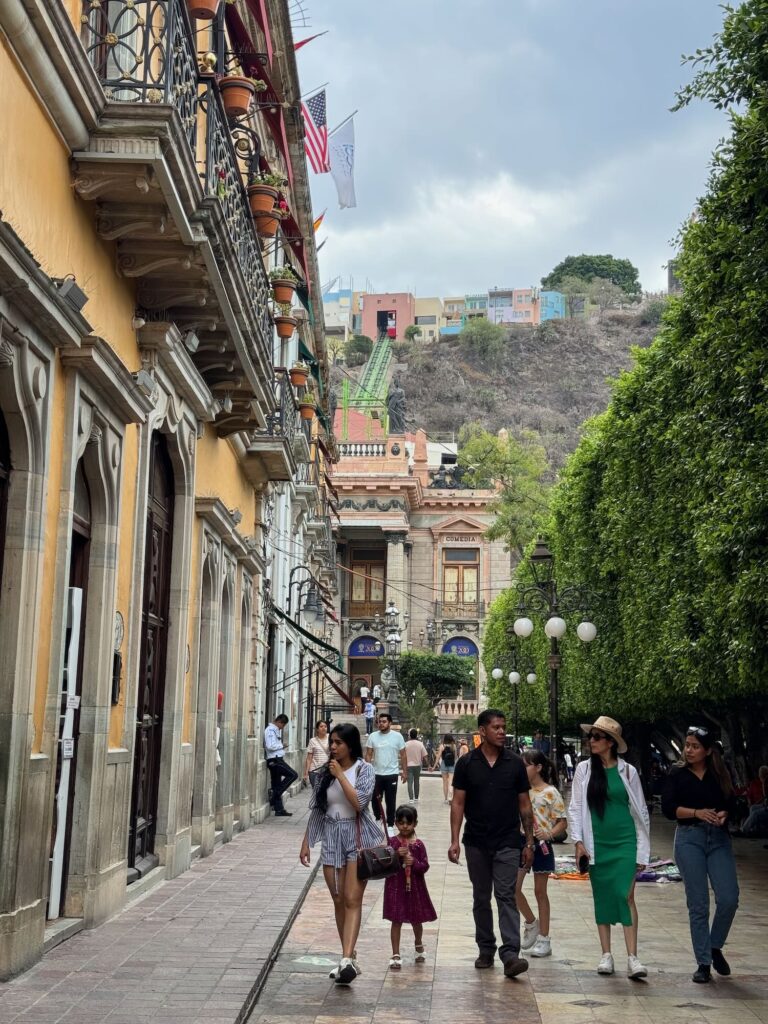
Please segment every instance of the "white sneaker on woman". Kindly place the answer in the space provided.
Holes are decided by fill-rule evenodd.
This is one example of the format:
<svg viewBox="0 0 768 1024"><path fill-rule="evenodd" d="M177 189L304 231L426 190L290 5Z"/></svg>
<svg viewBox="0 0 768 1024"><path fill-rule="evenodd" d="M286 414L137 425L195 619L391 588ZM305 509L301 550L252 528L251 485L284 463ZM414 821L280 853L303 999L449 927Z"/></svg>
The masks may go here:
<svg viewBox="0 0 768 1024"><path fill-rule="evenodd" d="M530 956L535 957L546 957L551 955L551 942L548 936L539 935L538 939L530 950Z"/></svg>
<svg viewBox="0 0 768 1024"><path fill-rule="evenodd" d="M602 955L597 969L597 973L603 975L612 975L614 972L614 960L611 953L607 952Z"/></svg>
<svg viewBox="0 0 768 1024"><path fill-rule="evenodd" d="M521 945L522 950L527 950L534 946L539 935L539 923L537 919L530 923L525 922L524 929Z"/></svg>
<svg viewBox="0 0 768 1024"><path fill-rule="evenodd" d="M628 960L627 974L629 978L636 979L643 978L648 975L648 970L641 962L637 956L629 955Z"/></svg>
<svg viewBox="0 0 768 1024"><path fill-rule="evenodd" d="M358 974L354 961L350 958L342 958L338 966L338 972L335 980L337 985L349 985L354 981Z"/></svg>

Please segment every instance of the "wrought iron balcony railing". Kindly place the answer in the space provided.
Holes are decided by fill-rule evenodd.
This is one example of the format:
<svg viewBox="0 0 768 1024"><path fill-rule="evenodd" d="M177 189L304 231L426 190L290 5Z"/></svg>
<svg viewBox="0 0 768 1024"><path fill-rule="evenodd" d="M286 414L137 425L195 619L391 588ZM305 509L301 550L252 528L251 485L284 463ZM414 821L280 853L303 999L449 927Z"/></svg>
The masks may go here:
<svg viewBox="0 0 768 1024"><path fill-rule="evenodd" d="M198 69L194 37L185 4L182 0L83 0L81 42L109 100L124 102L173 105L178 110L191 150L194 155L197 129Z"/></svg>
<svg viewBox="0 0 768 1024"><path fill-rule="evenodd" d="M295 400L293 389L287 372L283 369L276 369L273 385L273 392L275 403L274 411L268 416L265 427L254 432L256 436L265 436L273 438L282 438L291 443L297 433L301 429L298 410Z"/></svg>
<svg viewBox="0 0 768 1024"><path fill-rule="evenodd" d="M484 618L485 610L484 601L477 601L473 602L463 601L444 600L443 602L435 602L434 617L438 620L471 620Z"/></svg>

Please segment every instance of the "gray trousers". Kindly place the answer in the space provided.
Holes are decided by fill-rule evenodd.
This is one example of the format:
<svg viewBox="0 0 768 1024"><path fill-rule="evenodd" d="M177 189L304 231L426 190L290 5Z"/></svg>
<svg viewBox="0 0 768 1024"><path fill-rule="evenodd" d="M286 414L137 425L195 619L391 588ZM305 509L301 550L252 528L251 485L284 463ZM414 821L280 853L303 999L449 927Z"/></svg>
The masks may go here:
<svg viewBox="0 0 768 1024"><path fill-rule="evenodd" d="M517 875L520 864L520 849L507 848L493 852L482 848L465 845L465 853L468 871L473 888L473 912L476 935L476 942L480 952L494 955L497 947L494 931L491 898L495 894L501 937L499 956L502 962L517 958L520 952L520 918L516 903L516 889Z"/></svg>
<svg viewBox="0 0 768 1024"><path fill-rule="evenodd" d="M420 765L418 766L407 766L407 783L409 799L418 799L420 791L420 777L422 769Z"/></svg>

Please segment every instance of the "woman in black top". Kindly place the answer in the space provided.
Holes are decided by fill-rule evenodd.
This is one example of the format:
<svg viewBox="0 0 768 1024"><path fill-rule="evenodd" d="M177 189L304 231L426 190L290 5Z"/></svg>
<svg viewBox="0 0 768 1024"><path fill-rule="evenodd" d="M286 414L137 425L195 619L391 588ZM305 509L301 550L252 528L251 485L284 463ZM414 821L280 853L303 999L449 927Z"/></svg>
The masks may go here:
<svg viewBox="0 0 768 1024"><path fill-rule="evenodd" d="M705 984L710 981L711 965L720 975L730 975L730 968L722 952L738 906L739 888L727 821L733 811L734 795L730 778L715 741L706 728L690 727L687 731L682 762L672 769L666 781L662 797L662 810L669 819L677 821L674 846L674 856L685 885L692 943L697 965L692 981ZM709 884L714 892L716 907L711 926L709 919Z"/></svg>

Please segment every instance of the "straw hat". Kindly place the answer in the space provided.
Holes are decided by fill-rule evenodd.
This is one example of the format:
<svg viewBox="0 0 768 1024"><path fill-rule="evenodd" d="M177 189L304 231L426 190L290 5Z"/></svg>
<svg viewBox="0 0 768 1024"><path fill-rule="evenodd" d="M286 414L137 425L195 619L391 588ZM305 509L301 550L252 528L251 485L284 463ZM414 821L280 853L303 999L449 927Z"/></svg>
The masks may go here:
<svg viewBox="0 0 768 1024"><path fill-rule="evenodd" d="M615 720L606 716L599 716L594 723L588 724L581 723L582 730L586 733L593 729L599 730L610 736L616 741L619 754L627 752L627 745L622 736L622 726Z"/></svg>

